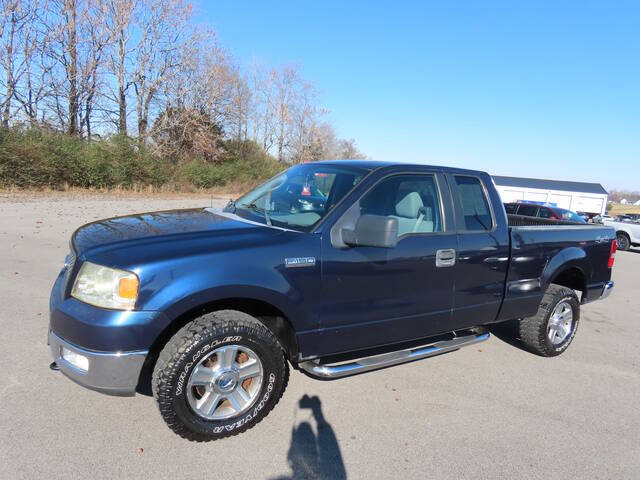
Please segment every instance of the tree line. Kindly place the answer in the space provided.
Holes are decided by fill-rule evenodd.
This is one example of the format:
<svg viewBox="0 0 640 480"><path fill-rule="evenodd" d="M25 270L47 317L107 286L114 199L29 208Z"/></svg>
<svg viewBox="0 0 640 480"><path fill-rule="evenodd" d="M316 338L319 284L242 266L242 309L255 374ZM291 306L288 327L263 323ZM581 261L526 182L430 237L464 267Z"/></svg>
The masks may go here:
<svg viewBox="0 0 640 480"><path fill-rule="evenodd" d="M640 191L620 190L610 190L609 193L609 200L615 202L619 202L624 199L629 203L634 203L640 200Z"/></svg>
<svg viewBox="0 0 640 480"><path fill-rule="evenodd" d="M363 158L353 140L339 139L327 118L328 111L321 105L318 91L296 65L272 66L257 64L242 67L219 43L214 31L195 21L196 7L188 0L0 0L2 4L0 23L0 123L3 128L46 129L89 142L115 135L134 137L138 143L162 158L189 159L197 158L215 164L224 161L230 144L256 146L283 163L296 163L328 158Z"/></svg>

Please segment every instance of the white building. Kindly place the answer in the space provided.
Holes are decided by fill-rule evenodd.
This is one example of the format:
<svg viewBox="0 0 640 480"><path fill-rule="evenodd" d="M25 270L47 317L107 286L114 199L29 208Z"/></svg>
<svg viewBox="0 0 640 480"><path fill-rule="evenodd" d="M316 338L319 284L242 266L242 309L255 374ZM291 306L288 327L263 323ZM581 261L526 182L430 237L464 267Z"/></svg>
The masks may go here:
<svg viewBox="0 0 640 480"><path fill-rule="evenodd" d="M608 196L607 192L599 183L590 183L567 181L498 176L493 176L494 182L504 203L527 201L542 202L577 212L583 212L595 215L603 215L606 209Z"/></svg>

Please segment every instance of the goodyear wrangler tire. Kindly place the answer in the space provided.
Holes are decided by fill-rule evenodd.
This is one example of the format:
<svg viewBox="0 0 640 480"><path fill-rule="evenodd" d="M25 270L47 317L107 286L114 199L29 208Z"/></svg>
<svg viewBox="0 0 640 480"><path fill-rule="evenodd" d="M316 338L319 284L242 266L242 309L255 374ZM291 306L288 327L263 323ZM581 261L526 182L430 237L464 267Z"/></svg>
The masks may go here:
<svg viewBox="0 0 640 480"><path fill-rule="evenodd" d="M535 316L522 319L519 323L519 336L526 348L530 351L544 357L551 357L559 355L566 350L574 338L579 324L580 314L580 303L573 289L551 283L544 295Z"/></svg>
<svg viewBox="0 0 640 480"><path fill-rule="evenodd" d="M252 427L264 418L280 399L286 387L289 371L282 349L273 333L255 318L238 311L224 310L203 315L185 326L174 335L161 352L154 369L152 383L153 393L163 419L173 431L184 438L195 441L208 441L235 435Z"/></svg>

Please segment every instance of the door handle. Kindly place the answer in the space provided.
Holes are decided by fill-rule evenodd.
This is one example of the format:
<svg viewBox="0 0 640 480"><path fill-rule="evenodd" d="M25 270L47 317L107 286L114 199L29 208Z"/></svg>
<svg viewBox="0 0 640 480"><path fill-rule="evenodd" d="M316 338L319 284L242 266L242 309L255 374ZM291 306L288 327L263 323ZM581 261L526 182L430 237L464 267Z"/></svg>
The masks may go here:
<svg viewBox="0 0 640 480"><path fill-rule="evenodd" d="M440 249L436 251L436 267L447 267L454 266L456 259L456 253L455 249Z"/></svg>

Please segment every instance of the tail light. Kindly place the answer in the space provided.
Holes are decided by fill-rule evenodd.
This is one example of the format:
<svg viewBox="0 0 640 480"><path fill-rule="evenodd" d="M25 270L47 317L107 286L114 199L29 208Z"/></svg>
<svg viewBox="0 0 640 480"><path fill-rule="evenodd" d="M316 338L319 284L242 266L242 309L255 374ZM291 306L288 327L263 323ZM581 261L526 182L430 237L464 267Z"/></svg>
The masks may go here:
<svg viewBox="0 0 640 480"><path fill-rule="evenodd" d="M617 242L615 238L612 242L608 262L608 268L612 268L614 264L617 248Z"/></svg>

